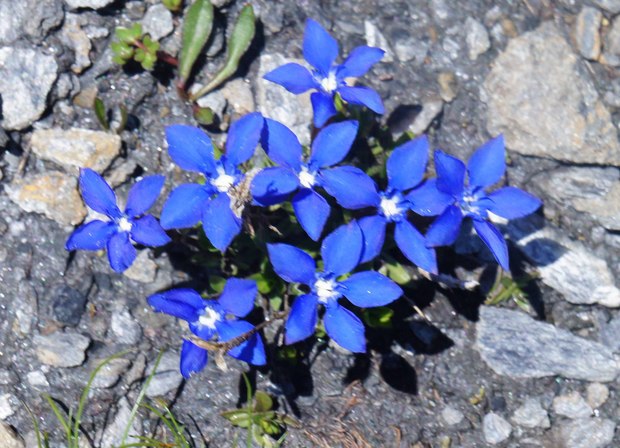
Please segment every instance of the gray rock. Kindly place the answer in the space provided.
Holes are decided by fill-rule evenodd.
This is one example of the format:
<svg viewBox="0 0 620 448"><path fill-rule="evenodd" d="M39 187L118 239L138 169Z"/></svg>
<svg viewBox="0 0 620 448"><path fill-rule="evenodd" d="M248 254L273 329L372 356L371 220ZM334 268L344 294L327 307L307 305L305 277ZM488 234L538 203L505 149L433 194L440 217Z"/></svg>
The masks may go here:
<svg viewBox="0 0 620 448"><path fill-rule="evenodd" d="M609 446L613 439L616 425L612 420L599 418L585 418L565 422L560 424L558 428L558 440L560 448L604 448Z"/></svg>
<svg viewBox="0 0 620 448"><path fill-rule="evenodd" d="M550 225L538 230L534 222L537 218L533 217L525 220L514 221L507 227L508 233L539 271L541 280L547 285L561 293L568 302L576 304L592 304L596 303L609 307L620 307L620 291L615 285L614 276L607 263L602 259L593 254L591 250L578 242L570 240Z"/></svg>
<svg viewBox="0 0 620 448"><path fill-rule="evenodd" d="M620 0L587 0L591 3L610 13L615 14L620 13Z"/></svg>
<svg viewBox="0 0 620 448"><path fill-rule="evenodd" d="M93 9L100 9L110 4L115 0L65 0L65 2L70 9L88 8Z"/></svg>
<svg viewBox="0 0 620 448"><path fill-rule="evenodd" d="M24 448L25 446L23 439L19 436L11 426L3 422L0 422L0 445L4 448Z"/></svg>
<svg viewBox="0 0 620 448"><path fill-rule="evenodd" d="M105 364L98 372L92 384L92 387L97 388L108 388L112 387L118 383L121 377L128 369L131 363L128 359L120 358L116 358ZM93 365L99 365L104 359L99 360L95 360Z"/></svg>
<svg viewBox="0 0 620 448"><path fill-rule="evenodd" d="M471 17L468 17L465 22L466 41L468 49L468 55L470 60L474 61L482 54L489 50L491 44L488 33L483 24Z"/></svg>
<svg viewBox="0 0 620 448"><path fill-rule="evenodd" d="M69 333L55 332L48 335L35 335L33 341L38 359L44 364L56 367L72 367L81 365L84 361L86 356L85 352L90 344L90 338L78 333Z"/></svg>
<svg viewBox="0 0 620 448"><path fill-rule="evenodd" d="M559 329L548 323L536 321L522 312L484 306L480 310L480 319L477 324L476 347L482 358L496 373L514 378L534 378L558 375L568 378L605 382L613 381L620 372L620 366L610 350L601 344L578 337L567 331Z"/></svg>
<svg viewBox="0 0 620 448"><path fill-rule="evenodd" d="M616 66L620 66L620 17L616 17L612 22L610 27L608 30L604 40L604 52L600 61L608 65Z"/></svg>
<svg viewBox="0 0 620 448"><path fill-rule="evenodd" d="M172 351L167 351L162 356L156 372L151 381L147 389L146 394L150 398L163 395L178 388L182 382L183 378L179 370L179 354ZM151 365L147 371L147 376L153 372L153 365Z"/></svg>
<svg viewBox="0 0 620 448"><path fill-rule="evenodd" d="M578 199L590 200L600 198L607 194L620 177L620 174L617 168L609 167L562 167L550 171L546 171L536 175L532 178L532 182L548 195L552 199L556 201L560 204L569 204L574 207Z"/></svg>
<svg viewBox="0 0 620 448"><path fill-rule="evenodd" d="M536 29L511 40L503 53L498 56L492 69L484 82L482 96L487 105L487 130L494 135L503 133L509 148L522 154L578 163L620 165L620 146L618 142L617 131L611 120L610 114L601 101L591 79L557 27L551 22L546 22Z"/></svg>
<svg viewBox="0 0 620 448"><path fill-rule="evenodd" d="M45 37L50 29L54 28L62 23L63 17L62 1L58 0L25 0L17 2L5 1L0 2L0 45L7 45L16 41L25 36L30 38L39 39Z"/></svg>
<svg viewBox="0 0 620 448"><path fill-rule="evenodd" d="M242 79L237 78L227 82L221 89L223 95L228 104L232 108L235 113L241 115L252 112L256 110L256 106L250 83Z"/></svg>
<svg viewBox="0 0 620 448"><path fill-rule="evenodd" d="M127 277L135 281L143 283L151 283L155 280L158 268L156 263L150 258L150 250L147 249L139 251L135 261L130 268L122 273Z"/></svg>
<svg viewBox="0 0 620 448"><path fill-rule="evenodd" d="M113 312L111 317L110 328L117 342L131 345L136 344L139 342L142 335L142 331L140 325L127 309L123 308L123 309Z"/></svg>
<svg viewBox="0 0 620 448"><path fill-rule="evenodd" d="M29 372L26 376L28 383L35 388L45 388L49 387L49 383L43 371L39 370Z"/></svg>
<svg viewBox="0 0 620 448"><path fill-rule="evenodd" d="M616 231L620 230L620 181L617 181L605 196L589 199L578 199L574 201L574 207L578 210L590 214L604 227L609 230Z"/></svg>
<svg viewBox="0 0 620 448"><path fill-rule="evenodd" d="M10 402L15 398L10 394L4 394L0 396L0 420L4 420L14 414L15 412Z"/></svg>
<svg viewBox="0 0 620 448"><path fill-rule="evenodd" d="M104 429L101 439L101 448L113 448L120 445L122 441L122 437L129 422L132 407L126 397L122 397L117 404L115 413ZM133 420L126 440L135 440L135 436L141 436L143 431L143 425L139 412Z"/></svg>
<svg viewBox="0 0 620 448"><path fill-rule="evenodd" d="M446 102L452 102L457 95L458 91L458 84L454 73L450 72L442 72L437 75L437 80L440 90L440 95L442 100Z"/></svg>
<svg viewBox="0 0 620 448"><path fill-rule="evenodd" d="M566 395L558 396L553 399L553 409L555 413L572 419L589 417L593 414L593 410L578 392L574 391Z"/></svg>
<svg viewBox="0 0 620 448"><path fill-rule="evenodd" d="M174 27L172 14L163 4L159 3L150 7L149 7L141 22L144 32L149 34L153 40L157 41L173 33Z"/></svg>
<svg viewBox="0 0 620 448"><path fill-rule="evenodd" d="M538 427L545 428L549 428L551 425L547 411L542 406L539 399L535 398L527 398L524 402L514 413L511 419L515 424L527 428L534 428Z"/></svg>
<svg viewBox="0 0 620 448"><path fill-rule="evenodd" d="M67 14L61 33L61 38L64 44L72 49L75 57L74 62L71 66L72 71L77 74L82 73L82 71L91 66L90 53L92 47L90 39L87 34L82 28L82 17L76 14Z"/></svg>
<svg viewBox="0 0 620 448"><path fill-rule="evenodd" d="M83 293L76 289L67 285L63 285L54 291L52 307L54 316L57 321L65 325L73 326L77 326L85 309L87 298Z"/></svg>
<svg viewBox="0 0 620 448"><path fill-rule="evenodd" d="M220 89L210 92L197 100L197 104L201 107L205 108L207 107L211 109L217 116L222 117L224 113L225 109L227 105L227 101L223 94L222 90ZM195 83L190 90L190 92L196 92L203 87L201 84Z"/></svg>
<svg viewBox="0 0 620 448"><path fill-rule="evenodd" d="M390 39L393 45L393 50L397 59L402 62L407 62L411 61L415 65L421 65L427 56L430 48L430 43L428 42L419 40L407 29L396 28L391 32Z"/></svg>
<svg viewBox="0 0 620 448"><path fill-rule="evenodd" d="M464 418L464 414L459 410L452 406L446 406L441 412L441 421L448 426L453 426L457 425L462 422Z"/></svg>
<svg viewBox="0 0 620 448"><path fill-rule="evenodd" d="M47 97L57 77L58 67L54 58L32 49L21 49L9 47L0 48L0 68L2 72L0 79L0 94L2 98L2 127L6 130L20 130L30 125L40 117L46 108L47 104Z"/></svg>
<svg viewBox="0 0 620 448"><path fill-rule="evenodd" d="M486 441L490 444L494 445L505 441L510 435L512 431L512 427L509 422L499 415L495 413L489 413L484 416L482 424L483 434Z"/></svg>
<svg viewBox="0 0 620 448"><path fill-rule="evenodd" d="M585 59L596 60L600 57L601 43L599 30L601 25L602 13L597 9L587 6L582 8L581 12L578 14L574 30L574 35L578 50Z"/></svg>
<svg viewBox="0 0 620 448"><path fill-rule="evenodd" d="M602 343L609 347L612 351L620 353L620 338L617 336L620 335L620 315L617 316L601 326L600 335L600 339Z"/></svg>
<svg viewBox="0 0 620 448"><path fill-rule="evenodd" d="M422 110L416 117L409 127L408 129L416 135L420 135L426 131L433 121L441 112L443 108L443 101L440 99L428 99L423 102L422 106Z"/></svg>
<svg viewBox="0 0 620 448"><path fill-rule="evenodd" d="M609 389L606 385L599 383L592 383L587 386L586 393L586 400L589 406L590 406L594 409L597 409L605 403L609 397Z"/></svg>
<svg viewBox="0 0 620 448"><path fill-rule="evenodd" d="M106 132L75 128L64 130L57 128L36 130L32 135L30 143L33 152L42 159L52 161L66 168L71 172L77 173L77 168L87 167L99 172L103 171L109 166L113 159L119 155L121 147L121 138L116 134Z"/></svg>
<svg viewBox="0 0 620 448"><path fill-rule="evenodd" d="M382 48L386 52L382 60L384 62L393 62L394 60L393 52L386 38L374 23L368 20L364 20L364 26L365 38L368 45L374 47Z"/></svg>

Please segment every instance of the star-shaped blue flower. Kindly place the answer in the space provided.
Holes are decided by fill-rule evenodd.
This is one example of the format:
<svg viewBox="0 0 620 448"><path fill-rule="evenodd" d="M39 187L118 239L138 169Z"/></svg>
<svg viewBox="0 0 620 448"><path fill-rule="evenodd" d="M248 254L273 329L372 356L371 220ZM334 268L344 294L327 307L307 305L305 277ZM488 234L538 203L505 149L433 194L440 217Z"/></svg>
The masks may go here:
<svg viewBox="0 0 620 448"><path fill-rule="evenodd" d="M360 87L348 86L345 82L345 78L358 77L362 76L376 63L382 58L385 52L378 48L366 46L356 47L342 64L334 64L339 54L339 44L322 26L312 19L307 19L303 45L303 55L307 62L313 67L312 71L296 63L288 63L266 74L264 78L282 86L292 93L299 94L311 89L318 89L310 96L314 113L314 123L315 127L321 127L333 116L337 113L334 103L334 96L337 92L348 103L365 106L378 114L384 114L384 106L377 92L367 87Z"/></svg>
<svg viewBox="0 0 620 448"><path fill-rule="evenodd" d="M291 344L310 337L315 331L319 303L325 307L324 323L327 334L342 347L353 352L365 352L366 346L363 324L353 313L338 302L343 296L356 306L365 308L387 305L402 296L402 290L397 284L380 273L372 271L357 272L342 280L339 278L350 272L358 265L363 249L363 238L361 230L357 222L353 221L338 228L324 239L321 249L324 270L317 271L316 263L309 254L293 246L285 244L269 244L268 251L270 260L275 272L285 281L301 283L309 288L310 292L296 298L291 308L285 327L285 343Z"/></svg>
<svg viewBox="0 0 620 448"><path fill-rule="evenodd" d="M211 139L199 128L183 125L174 125L166 128L166 135L170 156L177 165L186 170L201 173L207 178L205 184L183 184L173 190L163 207L161 218L162 226L166 229L174 229L192 227L201 221L206 236L214 246L221 251L225 251L236 235L240 232L242 225L241 213L243 208L235 205L236 200L231 194L245 176L238 166L251 158L259 141L263 125L263 117L258 113L252 113L244 116L231 125L226 144L226 152L219 160L215 159Z"/></svg>
<svg viewBox="0 0 620 448"><path fill-rule="evenodd" d="M216 337L219 342L226 342L253 330L254 326L247 321L238 319L246 316L254 307L254 301L257 294L257 285L253 280L230 278L226 283L221 294L217 299L205 300L195 291L191 289L175 289L152 295L147 299L151 307L157 312L162 312L187 321L190 329L194 334L203 340L208 341ZM228 351L228 355L254 365L262 365L266 364L266 359L263 341L258 333L254 333L245 341ZM208 358L208 352L190 341L184 340L181 353L180 370L184 377L189 378L191 374L201 371L206 365Z"/></svg>
<svg viewBox="0 0 620 448"><path fill-rule="evenodd" d="M515 187L503 187L489 194L486 189L501 180L506 170L504 140L502 134L486 143L475 151L466 165L460 160L441 151L435 151L435 166L437 174L436 187L441 197L438 196L438 203L443 203L446 207L442 214L433 222L426 235L429 246L443 246L452 244L458 236L463 218L471 218L475 230L490 250L503 269L509 270L508 248L502 234L489 220L490 214L506 219L513 219L523 217L536 211L542 203L537 197Z"/></svg>
<svg viewBox="0 0 620 448"><path fill-rule="evenodd" d="M359 182L364 182L366 177L360 169L349 166L327 168L340 162L348 153L356 137L358 129L358 121L346 121L329 125L319 132L312 144L312 150L308 160L304 162L302 146L293 132L281 123L266 118L263 134L263 145L270 159L282 166L266 168L254 177L251 188L253 198L259 205L271 205L286 200L292 193L296 192L292 199L294 210L299 223L309 236L317 242L330 213L330 208L326 200L315 190L322 186L329 194L333 190L354 190Z"/></svg>
<svg viewBox="0 0 620 448"><path fill-rule="evenodd" d="M159 195L165 179L162 175L146 176L134 185L129 192L126 207L122 213L118 206L115 193L102 177L94 171L88 168L80 169L79 182L84 202L93 210L108 217L110 221L93 220L77 228L70 236L65 245L66 250L99 250L107 247L108 259L113 270L120 273L130 267L136 257L136 250L131 241L147 246L155 247L167 244L170 239L158 222L152 215L144 213L153 205Z"/></svg>

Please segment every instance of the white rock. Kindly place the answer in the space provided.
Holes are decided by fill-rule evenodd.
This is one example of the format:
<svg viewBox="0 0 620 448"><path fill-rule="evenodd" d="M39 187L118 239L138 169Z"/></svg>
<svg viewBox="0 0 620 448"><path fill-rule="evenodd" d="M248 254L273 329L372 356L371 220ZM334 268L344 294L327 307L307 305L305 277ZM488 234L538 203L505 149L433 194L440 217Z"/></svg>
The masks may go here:
<svg viewBox="0 0 620 448"><path fill-rule="evenodd" d="M485 440L489 443L494 445L502 442L509 438L512 431L512 426L502 417L494 413L489 413L484 416L483 421L483 432Z"/></svg>
<svg viewBox="0 0 620 448"><path fill-rule="evenodd" d="M535 398L527 398L522 406L516 410L511 419L517 425L527 428L536 428L534 427L548 428L551 426L549 417L547 412L541 405L540 400Z"/></svg>
<svg viewBox="0 0 620 448"><path fill-rule="evenodd" d="M576 418L582 418L591 416L593 414L593 410L578 392L574 391L566 395L555 397L553 401L553 409L556 414L575 419Z"/></svg>
<svg viewBox="0 0 620 448"><path fill-rule="evenodd" d="M60 367L72 367L81 365L84 361L86 356L85 352L90 343L90 338L77 333L69 333L55 332L45 336L41 335L35 335L33 341L38 359L43 363L51 366Z"/></svg>
<svg viewBox="0 0 620 448"><path fill-rule="evenodd" d="M163 4L159 3L148 8L147 12L141 21L144 33L148 33L153 40L157 41L171 34L174 29L174 27L172 14Z"/></svg>
<svg viewBox="0 0 620 448"><path fill-rule="evenodd" d="M483 24L469 16L465 21L466 39L469 59L473 61L477 59L482 54L489 50L491 44L488 33Z"/></svg>
<svg viewBox="0 0 620 448"><path fill-rule="evenodd" d="M11 402L13 398L11 394L4 394L0 396L0 420L4 420L15 413L12 407Z"/></svg>
<svg viewBox="0 0 620 448"><path fill-rule="evenodd" d="M587 386L586 393L586 401L593 409L597 409L605 403L609 397L609 389L606 385L599 383L592 383Z"/></svg>
<svg viewBox="0 0 620 448"><path fill-rule="evenodd" d="M377 47L382 49L386 52L381 62L393 62L394 60L393 52L386 38L374 23L368 20L364 20L364 26L365 36L368 46Z"/></svg>
<svg viewBox="0 0 620 448"><path fill-rule="evenodd" d="M70 9L88 8L93 9L99 9L111 4L115 0L65 0L65 2Z"/></svg>

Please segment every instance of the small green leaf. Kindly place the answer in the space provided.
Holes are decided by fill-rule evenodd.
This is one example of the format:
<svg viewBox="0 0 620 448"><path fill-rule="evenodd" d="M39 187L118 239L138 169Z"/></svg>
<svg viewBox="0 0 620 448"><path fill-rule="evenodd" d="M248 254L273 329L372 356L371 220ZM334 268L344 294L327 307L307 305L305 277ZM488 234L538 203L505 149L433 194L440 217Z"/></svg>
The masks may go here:
<svg viewBox="0 0 620 448"><path fill-rule="evenodd" d="M363 309L363 317L368 326L375 328L391 328L391 322L394 312L391 308L385 307L372 307L374 308Z"/></svg>
<svg viewBox="0 0 620 448"><path fill-rule="evenodd" d="M112 42L110 46L114 54L121 62L121 65L125 63L133 57L134 53L134 48L125 43L121 42Z"/></svg>
<svg viewBox="0 0 620 448"><path fill-rule="evenodd" d="M135 23L131 28L119 27L116 28L115 33L117 39L121 42L132 45L141 38L142 34L142 27L140 23Z"/></svg>
<svg viewBox="0 0 620 448"><path fill-rule="evenodd" d="M189 8L185 17L183 28L182 47L179 64L179 75L181 83L184 86L191 73L193 66L206 43L211 33L214 15L213 11L213 7L210 0L196 0Z"/></svg>
<svg viewBox="0 0 620 448"><path fill-rule="evenodd" d="M119 134L124 130L127 124L128 118L128 113L127 109L124 105L120 105L119 107L120 115L120 119L119 124L115 129L115 133Z"/></svg>
<svg viewBox="0 0 620 448"><path fill-rule="evenodd" d="M215 120L215 115L212 109L208 107L196 107L193 109L194 117L199 124L206 126L213 124Z"/></svg>
<svg viewBox="0 0 620 448"><path fill-rule="evenodd" d="M182 0L162 0L162 4L169 10L174 13L178 12L181 8L182 4Z"/></svg>
<svg viewBox="0 0 620 448"><path fill-rule="evenodd" d="M107 113L104 102L97 96L94 101L94 111L97 118L102 127L106 130L110 129L109 123L107 117Z"/></svg>
<svg viewBox="0 0 620 448"><path fill-rule="evenodd" d="M256 391L254 398L255 399L254 412L265 412L271 410L273 406L273 401L271 397L266 393L262 391Z"/></svg>
<svg viewBox="0 0 620 448"><path fill-rule="evenodd" d="M209 278L210 282L210 286L214 291L215 293L219 293L223 291L224 286L226 283L226 279L223 277L217 276L212 274Z"/></svg>
<svg viewBox="0 0 620 448"><path fill-rule="evenodd" d="M211 80L207 85L191 96L192 101L198 99L219 86L237 71L240 59L249 47L254 37L256 28L254 11L251 4L246 4L241 11L228 42L227 57L225 64Z"/></svg>
<svg viewBox="0 0 620 448"><path fill-rule="evenodd" d="M400 285L404 285L410 282L412 278L408 271L398 262L392 263L385 263L386 272L387 276L395 282Z"/></svg>
<svg viewBox="0 0 620 448"><path fill-rule="evenodd" d="M252 422L249 414L246 409L241 409L239 410L235 410L222 412L221 415L228 420L235 426L245 428L249 427Z"/></svg>

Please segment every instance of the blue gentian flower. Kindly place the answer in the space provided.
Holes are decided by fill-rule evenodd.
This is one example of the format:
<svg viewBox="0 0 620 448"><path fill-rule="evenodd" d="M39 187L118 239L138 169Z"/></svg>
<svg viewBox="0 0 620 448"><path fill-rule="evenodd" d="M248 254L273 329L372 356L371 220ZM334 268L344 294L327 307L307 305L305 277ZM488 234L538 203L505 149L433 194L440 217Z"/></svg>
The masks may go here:
<svg viewBox="0 0 620 448"><path fill-rule="evenodd" d="M263 117L258 113L252 113L244 116L231 125L226 144L226 152L219 160L215 159L211 140L203 131L196 127L181 125L174 125L166 128L166 136L169 147L169 153L174 162L185 170L202 173L206 179L205 184L190 183L181 185L172 191L163 208L161 216L162 226L166 229L172 229L192 227L201 221L206 236L214 246L221 251L225 251L236 235L240 232L242 225L241 215L244 207L237 205L233 194L234 188L246 177L238 166L251 158L259 141L263 124Z"/></svg>
<svg viewBox="0 0 620 448"><path fill-rule="evenodd" d="M163 176L155 175L145 177L134 185L129 192L126 207L122 213L118 206L115 193L102 177L91 169L85 168L80 170L79 182L84 202L93 210L108 217L110 221L93 220L77 228L71 235L66 243L65 248L70 251L79 249L84 250L99 250L107 247L108 259L113 270L120 273L130 267L136 257L136 250L131 241L147 246L155 247L167 244L170 239L158 222L152 215L144 213L153 205L159 195L165 179Z"/></svg>
<svg viewBox="0 0 620 448"><path fill-rule="evenodd" d="M318 89L310 96L314 113L314 123L315 127L321 127L333 116L337 113L334 103L334 96L337 92L344 100L352 104L365 106L378 114L384 114L384 106L377 92L367 87L360 87L348 86L345 82L345 78L362 76L376 63L382 58L385 52L378 48L366 46L356 47L342 64L334 64L339 54L339 44L322 26L312 19L307 19L303 45L303 55L307 62L313 67L312 71L296 63L288 63L266 74L264 78L282 86L292 93L299 94L311 89Z"/></svg>
<svg viewBox="0 0 620 448"><path fill-rule="evenodd" d="M157 312L162 312L187 321L191 332L203 340L208 341L216 337L219 342L226 342L253 330L254 326L247 321L238 319L246 316L254 308L254 301L257 294L257 286L254 281L234 278L229 278L219 298L210 300L205 300L195 291L191 289L175 289L152 295L147 299L151 307ZM266 361L265 351L262 339L258 333L254 333L245 341L228 351L230 356L254 365L264 365ZM209 357L207 351L188 340L184 340L181 353L180 370L184 377L189 378L191 374L203 370Z"/></svg>
<svg viewBox="0 0 620 448"><path fill-rule="evenodd" d="M342 347L353 352L365 352L366 348L363 324L352 312L339 303L339 299L343 296L356 306L365 308L387 305L402 295L402 290L397 284L380 273L372 271L357 272L342 280L338 278L350 272L358 265L363 249L363 235L357 222L353 221L338 228L324 239L321 250L324 269L318 272L316 264L309 254L293 246L285 244L269 244L268 251L270 260L275 272L287 282L296 282L308 286L311 291L296 298L291 308L285 327L285 341L288 345L310 337L314 333L317 320L317 314L319 303L325 307L324 323L327 334Z"/></svg>
<svg viewBox="0 0 620 448"><path fill-rule="evenodd" d="M504 137L500 135L486 143L475 151L469 160L467 166L460 160L441 151L435 151L435 166L437 174L436 187L439 193L437 204L442 203L446 207L442 214L433 222L426 235L429 246L442 246L452 244L458 236L463 218L471 218L475 230L490 250L503 269L509 270L508 252L506 243L500 231L488 220L491 214L506 219L511 219L523 217L536 211L542 203L538 198L515 187L503 187L489 194L486 189L499 181L506 171Z"/></svg>
<svg viewBox="0 0 620 448"><path fill-rule="evenodd" d="M330 213L330 208L326 200L316 191L316 187L323 187L329 193L342 190L350 192L349 196L354 196L360 182L366 182L366 175L358 168L347 166L327 168L342 161L349 151L356 137L358 129L358 121L346 121L329 125L320 131L312 143L312 150L308 161L304 161L302 146L294 133L281 123L266 118L263 134L263 146L272 160L282 166L266 168L254 177L251 188L254 200L261 205L269 205L284 201L292 192L298 192L293 196L292 203L299 223L309 236L315 241L319 239L325 223Z"/></svg>

